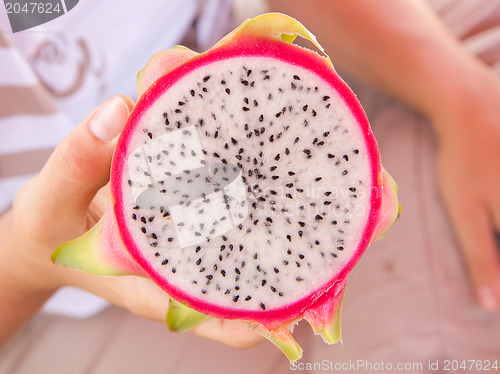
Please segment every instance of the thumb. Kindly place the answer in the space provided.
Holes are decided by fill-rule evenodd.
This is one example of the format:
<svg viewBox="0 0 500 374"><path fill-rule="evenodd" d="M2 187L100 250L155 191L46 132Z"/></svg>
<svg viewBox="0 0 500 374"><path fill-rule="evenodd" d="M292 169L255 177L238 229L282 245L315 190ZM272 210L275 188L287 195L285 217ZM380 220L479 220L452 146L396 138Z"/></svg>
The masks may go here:
<svg viewBox="0 0 500 374"><path fill-rule="evenodd" d="M77 215L85 213L96 192L109 181L109 170L113 152L116 145L117 137L126 121L133 104L132 100L124 96L115 96L108 100L100 106L84 120L59 144L42 170L37 181L38 189L38 196L43 200L46 212L56 212L60 217Z"/></svg>

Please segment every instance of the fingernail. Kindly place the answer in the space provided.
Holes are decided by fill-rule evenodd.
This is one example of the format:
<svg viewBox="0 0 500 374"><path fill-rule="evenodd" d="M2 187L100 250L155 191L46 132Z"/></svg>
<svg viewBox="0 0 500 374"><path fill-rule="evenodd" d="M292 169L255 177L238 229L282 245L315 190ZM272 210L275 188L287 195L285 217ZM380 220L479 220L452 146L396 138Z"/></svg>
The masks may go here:
<svg viewBox="0 0 500 374"><path fill-rule="evenodd" d="M127 119L129 112L127 104L119 96L115 96L102 104L92 117L89 123L89 129L96 137L103 141L109 141L115 138L121 131Z"/></svg>
<svg viewBox="0 0 500 374"><path fill-rule="evenodd" d="M483 287L479 289L479 295L480 301L484 309L492 311L498 309L498 301L492 288L485 286L483 286Z"/></svg>

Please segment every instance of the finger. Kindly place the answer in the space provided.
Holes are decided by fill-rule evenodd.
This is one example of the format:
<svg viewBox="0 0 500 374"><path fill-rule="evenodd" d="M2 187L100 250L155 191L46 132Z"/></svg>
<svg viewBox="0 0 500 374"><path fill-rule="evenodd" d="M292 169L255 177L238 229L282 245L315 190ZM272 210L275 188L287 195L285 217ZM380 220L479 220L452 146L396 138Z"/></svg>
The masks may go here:
<svg viewBox="0 0 500 374"><path fill-rule="evenodd" d="M88 208L86 229L89 229L95 225L102 217L108 208L111 200L110 183L108 183L100 189L99 189Z"/></svg>
<svg viewBox="0 0 500 374"><path fill-rule="evenodd" d="M455 209L451 209L461 244L466 264L479 301L484 308L488 310L496 310L500 305L500 258L494 235L494 229L488 211L478 204L474 205L470 204L466 210Z"/></svg>
<svg viewBox="0 0 500 374"><path fill-rule="evenodd" d="M114 96L99 107L72 131L55 150L37 179L38 189L38 195L43 200L45 213L55 212L61 216L84 213L96 193L109 180L109 170L112 156L116 143L116 138L126 121L133 104L131 99L120 96Z"/></svg>
<svg viewBox="0 0 500 374"><path fill-rule="evenodd" d="M165 323L169 302L169 296L157 285L151 279L135 276L111 277L97 277L87 274L73 271L66 269L61 269L60 277L65 279L64 283L84 289L105 299L113 304L124 308L141 317ZM253 347L265 340L262 336L250 328L246 323L239 321L222 320L213 318L209 318L192 329L190 333L239 349L245 349Z"/></svg>
<svg viewBox="0 0 500 374"><path fill-rule="evenodd" d="M249 327L245 322L234 320L222 320L214 318L208 318L202 323L191 329L190 332L202 337L239 349L246 349L251 348L265 341L265 338L254 330Z"/></svg>
<svg viewBox="0 0 500 374"><path fill-rule="evenodd" d="M95 276L80 272L60 268L59 278L63 280L62 283L80 288L99 296L113 304L126 309L135 314L141 317L153 320L165 322L169 304L169 296L157 285L151 280L147 278L136 276L102 277Z"/></svg>

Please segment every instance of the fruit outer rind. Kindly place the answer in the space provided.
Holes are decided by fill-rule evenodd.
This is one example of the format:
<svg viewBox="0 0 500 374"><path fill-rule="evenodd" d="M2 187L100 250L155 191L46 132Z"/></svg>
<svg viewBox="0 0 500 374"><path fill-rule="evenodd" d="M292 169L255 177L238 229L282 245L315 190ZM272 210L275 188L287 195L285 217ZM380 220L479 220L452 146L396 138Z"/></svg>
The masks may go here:
<svg viewBox="0 0 500 374"><path fill-rule="evenodd" d="M109 208L108 210L98 223L92 227L89 231L80 237L66 243L58 247L52 254L51 259L54 263L60 266L82 271L90 274L103 276L134 275L146 276L143 271L123 247L120 239L116 230L116 224L113 214Z"/></svg>
<svg viewBox="0 0 500 374"><path fill-rule="evenodd" d="M166 323L170 331L179 332L184 332L189 330L193 327L197 325L207 318L208 316L192 309L178 302L174 299L170 298L169 308L167 314Z"/></svg>

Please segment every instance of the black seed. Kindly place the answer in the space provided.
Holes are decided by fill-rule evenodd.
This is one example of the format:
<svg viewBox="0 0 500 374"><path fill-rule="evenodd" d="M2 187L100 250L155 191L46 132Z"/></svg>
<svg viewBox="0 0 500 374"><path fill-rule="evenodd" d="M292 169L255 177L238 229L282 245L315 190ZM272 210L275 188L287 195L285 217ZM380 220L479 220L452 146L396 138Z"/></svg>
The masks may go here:
<svg viewBox="0 0 500 374"><path fill-rule="evenodd" d="M343 155L343 159L346 161L349 161L349 159L347 155Z"/></svg>
<svg viewBox="0 0 500 374"><path fill-rule="evenodd" d="M176 271L176 268L172 268L172 273L176 273L177 269Z"/></svg>
<svg viewBox="0 0 500 374"><path fill-rule="evenodd" d="M277 175L271 177L273 178L271 179L275 180L279 179L279 176L275 176Z"/></svg>
<svg viewBox="0 0 500 374"><path fill-rule="evenodd" d="M318 177L316 178L315 179L316 183L317 182L323 179L321 178L323 177Z"/></svg>
<svg viewBox="0 0 500 374"><path fill-rule="evenodd" d="M323 99L323 101L326 101L331 98L328 96L324 96Z"/></svg>
<svg viewBox="0 0 500 374"><path fill-rule="evenodd" d="M303 152L308 155L312 154L310 153L312 152L308 149L304 149Z"/></svg>
<svg viewBox="0 0 500 374"><path fill-rule="evenodd" d="M266 307L264 303L260 303L260 306L262 310L266 310Z"/></svg>
<svg viewBox="0 0 500 374"><path fill-rule="evenodd" d="M293 183L289 183L285 185L287 188L293 188Z"/></svg>
<svg viewBox="0 0 500 374"><path fill-rule="evenodd" d="M234 269L234 270L236 274L240 275L241 273L239 269L237 268Z"/></svg>
<svg viewBox="0 0 500 374"><path fill-rule="evenodd" d="M267 222L271 223L274 221L269 217L267 217L266 220Z"/></svg>
<svg viewBox="0 0 500 374"><path fill-rule="evenodd" d="M206 274L206 278L209 280L212 280L213 279L213 275L209 275L211 274L207 275Z"/></svg>
<svg viewBox="0 0 500 374"><path fill-rule="evenodd" d="M348 174L348 170L344 170L342 173L343 177L344 176Z"/></svg>
<svg viewBox="0 0 500 374"><path fill-rule="evenodd" d="M344 248L343 246L338 246L337 249L341 251L345 249Z"/></svg>
<svg viewBox="0 0 500 374"><path fill-rule="evenodd" d="M337 225L337 221L335 220L334 220L330 222L334 225Z"/></svg>
<svg viewBox="0 0 500 374"><path fill-rule="evenodd" d="M275 157L274 159L277 161L281 160L280 159L280 154L278 153Z"/></svg>
<svg viewBox="0 0 500 374"><path fill-rule="evenodd" d="M145 234L147 230L145 229L147 228L143 227L141 229L142 233L144 233Z"/></svg>
<svg viewBox="0 0 500 374"><path fill-rule="evenodd" d="M275 269L273 269L275 273L279 273L279 269L275 267L273 268Z"/></svg>
<svg viewBox="0 0 500 374"><path fill-rule="evenodd" d="M262 114L259 116L259 122L263 122L264 118Z"/></svg>
<svg viewBox="0 0 500 374"><path fill-rule="evenodd" d="M208 75L203 78L203 82L207 82L211 77L212 76Z"/></svg>
<svg viewBox="0 0 500 374"><path fill-rule="evenodd" d="M196 262L196 265L200 265L202 260L200 257Z"/></svg>
<svg viewBox="0 0 500 374"><path fill-rule="evenodd" d="M300 140L299 137L296 137L294 141L294 145L295 144Z"/></svg>
<svg viewBox="0 0 500 374"><path fill-rule="evenodd" d="M226 275L226 271L225 270L221 270L220 272L223 277L227 276Z"/></svg>
<svg viewBox="0 0 500 374"><path fill-rule="evenodd" d="M291 87L294 91L297 87L296 84L292 82L291 83Z"/></svg>
<svg viewBox="0 0 500 374"><path fill-rule="evenodd" d="M298 75L294 75L293 78L296 80L300 80L300 77Z"/></svg>
<svg viewBox="0 0 500 374"><path fill-rule="evenodd" d="M299 237L302 237L303 236L303 232L304 231L300 230L298 232Z"/></svg>
<svg viewBox="0 0 500 374"><path fill-rule="evenodd" d="M323 217L319 215L316 215L315 218L317 220L323 220Z"/></svg>
<svg viewBox="0 0 500 374"><path fill-rule="evenodd" d="M325 144L324 141L320 141L317 145L319 146L323 146Z"/></svg>
<svg viewBox="0 0 500 374"><path fill-rule="evenodd" d="M248 86L249 84L250 83L246 80L241 80L241 82L240 80L241 84L245 85L243 86Z"/></svg>
<svg viewBox="0 0 500 374"><path fill-rule="evenodd" d="M169 259L165 259L162 261L162 265L167 265L169 261L167 260Z"/></svg>
<svg viewBox="0 0 500 374"><path fill-rule="evenodd" d="M234 296L232 300L234 301L232 302L237 302L239 298L239 295L235 295L237 296Z"/></svg>
<svg viewBox="0 0 500 374"><path fill-rule="evenodd" d="M304 227L305 225L305 223L301 221L298 221L298 223L300 227Z"/></svg>
<svg viewBox="0 0 500 374"><path fill-rule="evenodd" d="M275 287L271 286L270 287L272 291L272 292L276 292L277 291Z"/></svg>
<svg viewBox="0 0 500 374"><path fill-rule="evenodd" d="M167 240L169 242L171 242L175 239L173 237L169 237Z"/></svg>
<svg viewBox="0 0 500 374"><path fill-rule="evenodd" d="M251 296L249 294L245 299L245 301L247 301L251 300Z"/></svg>
<svg viewBox="0 0 500 374"><path fill-rule="evenodd" d="M132 219L135 220L137 219L137 217L135 213L133 214L132 215Z"/></svg>
<svg viewBox="0 0 500 374"><path fill-rule="evenodd" d="M298 277L295 279L299 282L303 281L304 279L302 277Z"/></svg>
<svg viewBox="0 0 500 374"><path fill-rule="evenodd" d="M225 91L229 96L230 93L230 89L228 88L226 88Z"/></svg>

